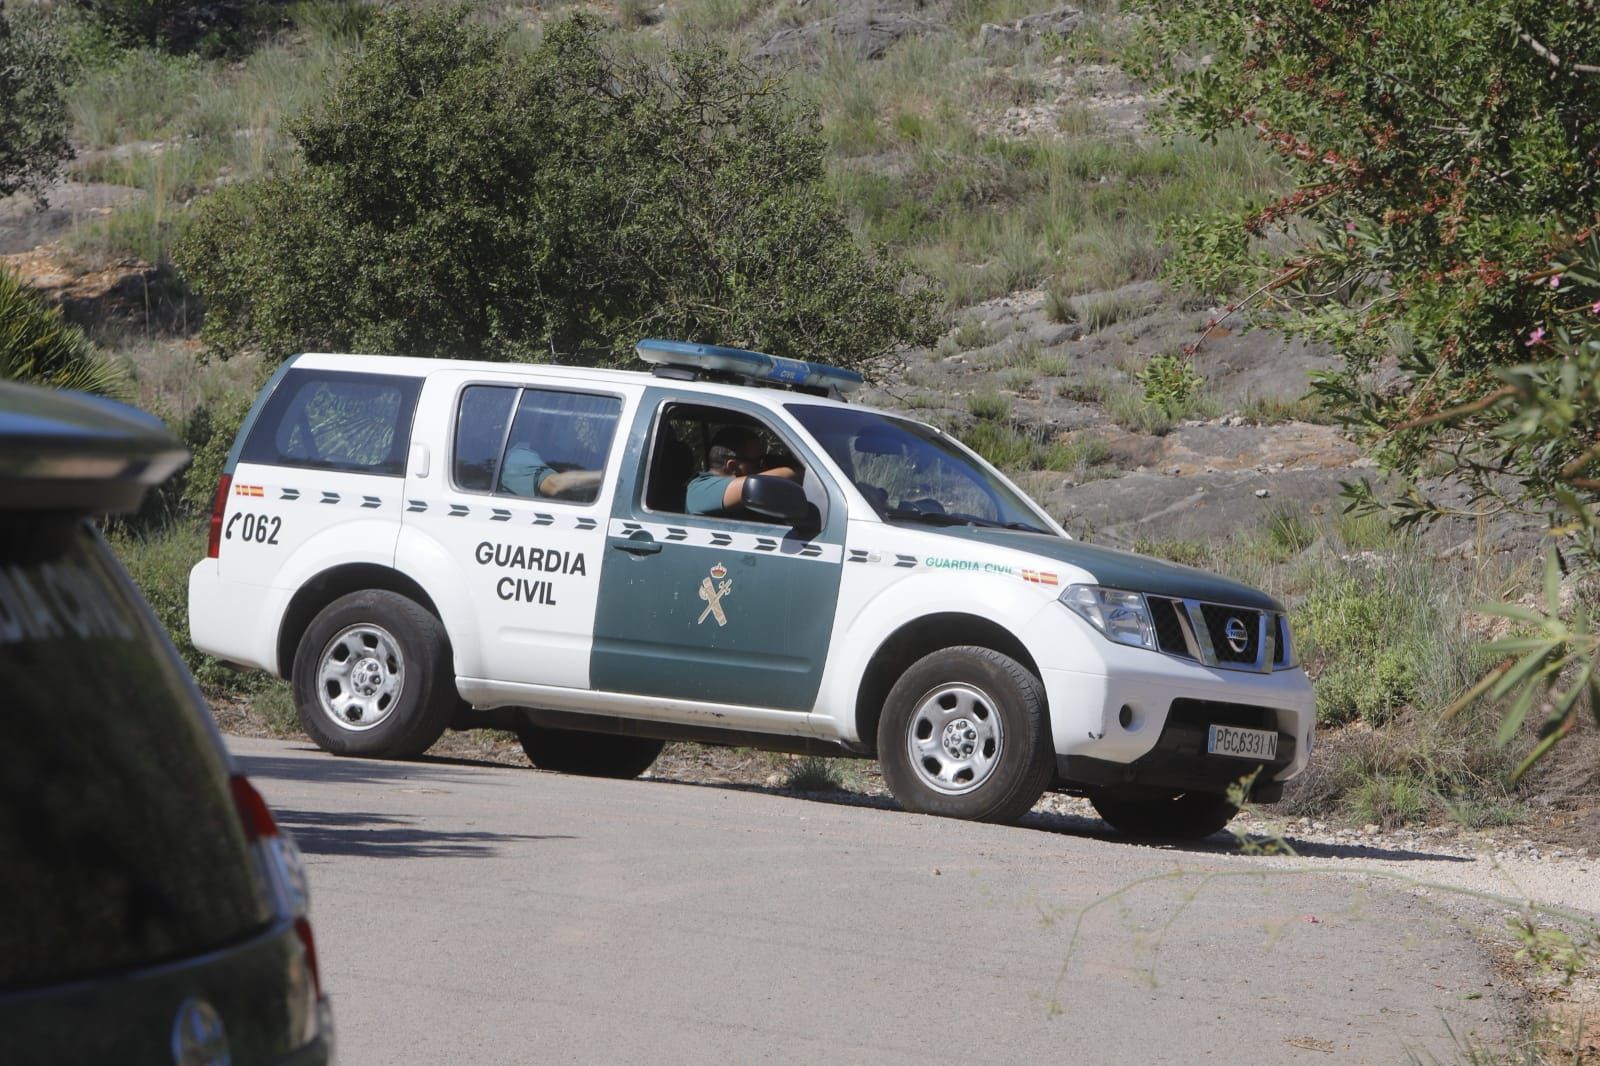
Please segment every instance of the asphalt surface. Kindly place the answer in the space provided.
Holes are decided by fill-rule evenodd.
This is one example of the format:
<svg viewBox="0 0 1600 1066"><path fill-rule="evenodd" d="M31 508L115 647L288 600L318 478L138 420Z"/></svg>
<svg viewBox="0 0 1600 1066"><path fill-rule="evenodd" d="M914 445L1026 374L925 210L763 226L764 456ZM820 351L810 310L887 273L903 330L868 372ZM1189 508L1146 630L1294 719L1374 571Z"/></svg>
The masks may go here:
<svg viewBox="0 0 1600 1066"><path fill-rule="evenodd" d="M577 1062L1172 1063L1453 1061L1475 1040L1493 1041L1512 1030L1511 1001L1467 920L1400 888L1230 854L1218 843L1187 848L1135 846L1086 818L1033 815L1023 828L976 825L754 790L652 781L606 782L493 765L342 760L292 742L228 738L238 759L308 856L322 972L334 1004L343 1064Z"/></svg>

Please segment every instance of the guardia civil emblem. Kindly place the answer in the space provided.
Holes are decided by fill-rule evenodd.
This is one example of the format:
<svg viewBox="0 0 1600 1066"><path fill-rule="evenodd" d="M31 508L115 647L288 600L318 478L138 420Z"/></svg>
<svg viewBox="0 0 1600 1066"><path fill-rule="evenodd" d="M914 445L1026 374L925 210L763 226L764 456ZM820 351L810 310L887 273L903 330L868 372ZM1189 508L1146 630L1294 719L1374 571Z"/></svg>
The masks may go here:
<svg viewBox="0 0 1600 1066"><path fill-rule="evenodd" d="M711 567L707 577L703 578L698 591L699 598L706 602L706 606L697 619L697 624L703 624L708 618L714 618L719 627L727 625L727 618L722 605L722 599L731 592L733 582L727 575L727 570L720 562Z"/></svg>

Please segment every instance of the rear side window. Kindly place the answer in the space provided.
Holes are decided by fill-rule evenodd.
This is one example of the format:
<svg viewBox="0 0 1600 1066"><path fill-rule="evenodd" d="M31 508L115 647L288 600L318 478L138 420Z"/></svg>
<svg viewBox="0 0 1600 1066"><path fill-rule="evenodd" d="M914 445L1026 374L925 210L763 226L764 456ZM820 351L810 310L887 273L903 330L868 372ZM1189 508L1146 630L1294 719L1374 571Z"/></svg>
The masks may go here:
<svg viewBox="0 0 1600 1066"><path fill-rule="evenodd" d="M237 941L272 918L227 787L227 770L181 670L104 546L82 522L0 520L0 718L6 731L0 762L0 915L0 990L43 985L187 957Z"/></svg>
<svg viewBox="0 0 1600 1066"><path fill-rule="evenodd" d="M597 499L604 470L620 417L622 402L619 397L547 389L504 386L470 386L463 390L457 421L454 461L456 483L461 489L513 496L590 503Z"/></svg>
<svg viewBox="0 0 1600 1066"><path fill-rule="evenodd" d="M240 454L243 462L403 477L413 417L421 378L294 368L284 376L251 430Z"/></svg>

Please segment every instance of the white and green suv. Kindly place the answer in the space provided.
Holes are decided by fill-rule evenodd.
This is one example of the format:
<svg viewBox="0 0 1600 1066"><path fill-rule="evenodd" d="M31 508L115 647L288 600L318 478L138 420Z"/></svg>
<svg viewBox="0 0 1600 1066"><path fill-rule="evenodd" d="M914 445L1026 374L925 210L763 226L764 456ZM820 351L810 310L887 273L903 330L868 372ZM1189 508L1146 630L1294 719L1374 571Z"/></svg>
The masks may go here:
<svg viewBox="0 0 1600 1066"><path fill-rule="evenodd" d="M860 379L847 371L728 348L649 340L638 345L653 373L329 354L296 356L266 385L240 431L217 491L208 554L190 575L190 621L194 644L218 658L292 679L304 729L329 752L402 758L425 751L448 726L501 725L518 730L531 761L543 768L630 778L646 770L667 738L878 758L896 799L909 810L1002 822L1020 817L1050 788L1086 793L1109 823L1131 833L1187 837L1213 833L1232 817L1229 784L1249 777L1252 798L1269 803L1307 762L1314 725L1312 689L1294 657L1284 608L1264 593L1205 572L1076 541L993 467L936 427L841 401ZM721 478L732 506L707 512L706 478Z"/></svg>

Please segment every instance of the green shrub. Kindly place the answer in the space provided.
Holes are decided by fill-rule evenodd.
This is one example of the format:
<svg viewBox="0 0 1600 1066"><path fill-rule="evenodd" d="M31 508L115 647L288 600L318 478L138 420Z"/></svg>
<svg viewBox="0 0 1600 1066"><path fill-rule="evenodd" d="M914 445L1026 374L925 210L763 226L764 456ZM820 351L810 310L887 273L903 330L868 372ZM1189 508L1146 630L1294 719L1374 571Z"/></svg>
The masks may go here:
<svg viewBox="0 0 1600 1066"><path fill-rule="evenodd" d="M581 16L551 25L531 51L472 21L463 7L381 12L326 102L292 124L301 163L255 181L227 186L202 203L175 256L208 304L203 337L224 355L252 347L276 358L303 349L372 350L408 354L593 363L625 359L641 335L711 340L870 369L906 343L933 343L932 298L903 289L904 267L859 246L823 183L823 142L806 110L713 46L672 52L663 64L627 58L607 46L599 23Z"/></svg>
<svg viewBox="0 0 1600 1066"><path fill-rule="evenodd" d="M1383 724L1408 705L1440 711L1465 689L1483 658L1474 641L1460 631L1459 620L1472 598L1424 559L1399 554L1376 566L1332 560L1322 562L1310 572L1308 592L1292 614L1300 656L1314 677L1319 721L1329 725L1359 720Z"/></svg>
<svg viewBox="0 0 1600 1066"><path fill-rule="evenodd" d="M841 791L844 787L844 777L833 759L815 756L804 756L790 764L785 779L785 787L794 791L809 792Z"/></svg>
<svg viewBox="0 0 1600 1066"><path fill-rule="evenodd" d="M211 55L231 55L241 53L278 18L273 4L254 0L81 0L114 33L130 44L157 47L176 53L200 51Z"/></svg>
<svg viewBox="0 0 1600 1066"><path fill-rule="evenodd" d="M968 316L959 322L953 338L959 350L966 350L987 346L997 339L991 327L981 319Z"/></svg>
<svg viewBox="0 0 1600 1066"><path fill-rule="evenodd" d="M24 189L39 195L71 152L67 136L65 106L59 88L66 81L67 67L61 43L42 20L31 14L16 17L0 5L0 199Z"/></svg>
<svg viewBox="0 0 1600 1066"><path fill-rule="evenodd" d="M1193 567L1205 568L1211 563L1214 548L1208 542L1192 540L1166 540L1158 541L1140 537L1133 545L1133 550L1138 553Z"/></svg>
<svg viewBox="0 0 1600 1066"><path fill-rule="evenodd" d="M1364 780L1349 796L1350 811L1355 820L1368 824L1376 824L1385 829L1391 829L1420 820L1429 808L1430 798L1427 783L1410 774L1389 775L1385 774Z"/></svg>
<svg viewBox="0 0 1600 1066"><path fill-rule="evenodd" d="M1006 471L1036 469L1035 458L1038 453L1039 443L1035 438L1000 418L980 418L961 434L963 442L992 464Z"/></svg>
<svg viewBox="0 0 1600 1066"><path fill-rule="evenodd" d="M1035 384L1037 376L1034 371L1026 367L1019 366L1007 369L999 375L999 381L1002 387L1007 390L1020 393L1029 389Z"/></svg>
<svg viewBox="0 0 1600 1066"><path fill-rule="evenodd" d="M99 356L80 329L65 322L60 312L8 272L0 268L0 379L58 388L82 390L125 399L130 392L126 377L117 365Z"/></svg>
<svg viewBox="0 0 1600 1066"><path fill-rule="evenodd" d="M1300 508L1287 504L1276 504L1268 509L1265 528L1268 543L1274 555L1282 559L1288 559L1303 552L1318 539L1318 528Z"/></svg>
<svg viewBox="0 0 1600 1066"><path fill-rule="evenodd" d="M971 393L967 399L968 410L977 420L990 422L1003 420L1009 417L1013 403L1008 397L992 391Z"/></svg>
<svg viewBox="0 0 1600 1066"><path fill-rule="evenodd" d="M189 570L205 555L208 530L204 524L190 520L142 533L114 527L107 532L108 542L148 602L202 688L211 692L241 692L259 689L267 685L266 675L236 672L194 648L188 637L187 595Z"/></svg>
<svg viewBox="0 0 1600 1066"><path fill-rule="evenodd" d="M1072 302L1076 315L1075 319L1063 319L1063 321L1080 321L1087 332L1094 333L1145 311L1144 302L1127 295L1115 294L1093 297L1077 297Z"/></svg>
<svg viewBox="0 0 1600 1066"><path fill-rule="evenodd" d="M1180 418L1193 409L1205 382L1186 356L1168 353L1154 356L1135 375L1147 404L1174 419Z"/></svg>

